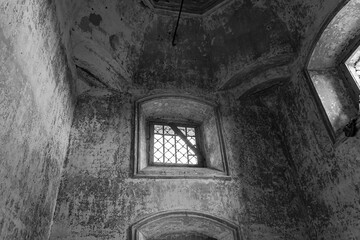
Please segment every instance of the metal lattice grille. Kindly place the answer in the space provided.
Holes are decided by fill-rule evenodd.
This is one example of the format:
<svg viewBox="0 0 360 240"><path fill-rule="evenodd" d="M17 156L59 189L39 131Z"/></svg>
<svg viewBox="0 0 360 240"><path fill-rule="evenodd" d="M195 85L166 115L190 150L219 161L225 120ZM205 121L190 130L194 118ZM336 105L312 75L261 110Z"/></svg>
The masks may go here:
<svg viewBox="0 0 360 240"><path fill-rule="evenodd" d="M161 164L168 164L191 165L198 165L198 159L197 155L193 152L190 146L177 134L174 131L171 127L167 125L156 124L152 126L154 130L153 135L153 159L154 163ZM190 127L176 126L183 134L190 143L196 148L196 132L194 127Z"/></svg>

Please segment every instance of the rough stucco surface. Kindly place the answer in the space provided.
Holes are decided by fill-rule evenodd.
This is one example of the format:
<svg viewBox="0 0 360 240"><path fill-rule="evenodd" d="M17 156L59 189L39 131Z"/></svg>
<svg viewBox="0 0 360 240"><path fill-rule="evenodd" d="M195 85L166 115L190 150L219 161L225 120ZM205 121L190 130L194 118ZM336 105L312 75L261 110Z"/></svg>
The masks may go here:
<svg viewBox="0 0 360 240"><path fill-rule="evenodd" d="M308 203L314 228L314 239L357 239L360 237L359 224L359 212L360 206L358 200L360 197L359 184L360 180L359 173L360 168L359 163L360 158L359 143L359 130L354 138L347 138L342 142L333 145L325 128L313 97L309 97L309 89L306 84L307 80L301 71L297 71L297 74L293 76L293 81L296 82L294 89L294 104L298 109L296 116L289 119L289 129L297 128L297 131L292 131L291 144L291 150L292 154L295 158L299 176L299 180L305 193L305 198ZM325 57L324 61L314 58L320 67L326 65L334 64L337 59L326 58L328 50L332 55L338 57L355 36L355 32L350 30L357 26L349 24L347 25L342 23L356 21L359 16L352 14L358 11L358 7L350 9L345 9L344 13L340 12L340 16L349 20L334 25L331 32L325 32L326 39L321 42L323 49L328 49L320 54ZM357 1L355 0L348 3L358 5ZM338 46L334 48L333 39ZM306 58L300 58L299 62L306 60ZM335 33L335 38L328 37ZM340 19L334 19L335 23Z"/></svg>
<svg viewBox="0 0 360 240"><path fill-rule="evenodd" d="M339 1L287 1L279 0L275 1L251 0L231 1L205 17L190 18L184 15L180 22L176 39L176 48L171 45L177 14L161 15L156 14L141 1L107 1L103 2L93 1L85 1L78 4L77 10L69 9L77 13L74 18L74 25L71 29L71 39L74 63L80 68L90 73L92 77L85 77L84 81L91 85L100 86L125 91L133 87L145 89L168 88L190 88L194 86L209 90L216 88L224 89L235 86L261 72L273 67L285 65L296 59L297 51L304 47L306 53L311 42L320 28L321 24L337 5ZM179 85L180 80L188 84Z"/></svg>
<svg viewBox="0 0 360 240"><path fill-rule="evenodd" d="M177 34L175 47L171 44L176 21L175 15L158 15L141 2L125 1L111 1L101 2L91 1L85 2L74 20L74 26L71 31L71 35L75 64L94 75L103 86L110 88L124 91L131 87L147 89L165 88L170 89L175 87L190 88L194 86L212 91L216 86L221 87L228 81L232 81L230 85L236 85L241 80L239 76L248 76L261 69L287 64L294 59L294 44L285 24L269 6L264 4L260 5L247 1L232 2L224 6L205 18L198 17L192 18L185 16L181 19Z"/></svg>
<svg viewBox="0 0 360 240"><path fill-rule="evenodd" d="M64 51L62 48L54 5L48 2L31 1L0 1L0 137L0 239L46 239L49 233L61 175L60 173L65 157L68 141L73 105L71 81L71 75L68 69Z"/></svg>
<svg viewBox="0 0 360 240"><path fill-rule="evenodd" d="M235 114L238 123L235 126L243 125L241 131L229 124L229 133L236 131L235 139L226 139L233 144L236 150L233 157L240 162L239 176L242 178L243 187L242 192L243 200L247 206L246 211L248 215L245 216L249 223L248 229L245 230L248 234L245 239L310 239L311 226L307 222L308 218L305 204L302 198L302 192L298 182L293 159L289 152L288 137L285 132L287 124L287 118L283 111L287 109L286 96L291 96L291 92L287 86L279 88L276 87L272 89L273 94L265 93L256 96L243 101L238 102L237 111L232 110ZM245 106L251 106L248 110Z"/></svg>
<svg viewBox="0 0 360 240"><path fill-rule="evenodd" d="M295 70L292 79L294 83L291 100L287 103L292 111L288 111L287 116L288 121L286 133L289 135L289 149L294 158L295 165L298 173L299 182L304 193L304 197L311 220L307 221L313 226L312 234L314 239L357 239L360 237L359 226L359 204L358 199L360 198L359 183L359 158L360 154L359 149L359 131L354 138L349 138L338 145L333 145L327 132L314 99L309 88L301 68ZM318 18L309 28L308 35L304 40L300 53L300 58L293 64L296 66L302 66L306 61L311 49L311 42L321 26L320 24L331 11L319 11ZM323 5L330 9L335 9L338 3L334 1L326 1Z"/></svg>
<svg viewBox="0 0 360 240"><path fill-rule="evenodd" d="M292 91L291 97L286 100L288 106L286 111L283 111L287 121L284 133L286 135L290 153L293 157L298 181L301 190L303 194L303 199L309 216L307 222L311 227L310 236L314 239L357 239L359 236L359 222L358 218L359 214L359 192L358 188L359 178L358 174L359 168L358 164L359 158L359 136L347 139L335 148L325 128L313 97L309 97L310 90L307 85L305 77L302 71L298 71L292 78L296 82Z"/></svg>
<svg viewBox="0 0 360 240"><path fill-rule="evenodd" d="M317 0L236 1L207 16L205 20L184 18L179 27L190 32L179 31L176 48L170 47L175 18L171 16L158 16L139 1L126 0L120 1L56 1L60 22L58 27L53 4L34 1L27 3L0 1L1 11L0 51L2 88L0 112L2 116L0 186L0 237L11 239L47 239L59 182L61 169L67 147L72 108L69 73L59 37L68 51L65 55L74 61L83 77L83 82L78 81L79 93L95 86L119 91L93 89L80 95L71 129L70 141L50 239L127 239L130 225L145 217L160 211L180 209L196 210L224 218L238 224L241 228L244 239L356 239L360 237L359 229L360 167L359 133L336 146L332 144L302 71L315 38L323 22L341 1ZM149 88L159 92L187 93L217 100L220 105L231 180L157 179L131 179L132 166L133 108L134 100L149 93ZM212 92L218 86L233 87L239 85L242 79L267 78L261 74L285 63L290 64L291 80L284 86L257 92L237 101L227 92ZM237 19L225 17L227 10L240 15ZM256 80L261 83L272 79ZM57 34L59 25L62 31Z"/></svg>
<svg viewBox="0 0 360 240"><path fill-rule="evenodd" d="M145 216L165 210L184 209L198 210L223 217L240 225L245 239L349 239L358 237L358 205L355 200L359 198L358 183L358 137L346 141L334 150L302 71L303 66L312 43L324 20L337 5L337 1L294 1L289 4L279 1L273 1L269 7L277 13L291 33L290 37L299 51L299 57L290 69L293 76L289 85L269 90L272 94L261 92L247 100L236 102L228 96L219 99L224 126L224 134L232 180L151 180L130 178L131 166L131 125L133 96L96 90L81 95L78 103L72 130L68 161L59 196L51 239L83 239L114 238L126 239L130 225ZM177 75L177 80L165 81L168 75L159 75L164 70L181 66L176 60L179 52L169 52L169 48L156 46L155 41L162 43L170 39L165 27L153 24L160 19L169 27L166 17L156 17L149 14L149 27L141 24L139 29L147 29L150 40L145 50L138 50L137 43L124 48L126 52L118 57L126 57L125 65L157 50L164 61L157 65L152 62L140 64L145 75L139 75L134 80L148 88L184 89L189 87L189 71ZM101 38L102 26L105 16L87 4L89 24L75 26L77 33L90 32ZM198 72L193 75L198 77L192 92L196 93L199 88L209 91L213 83L199 80ZM128 67L125 75L130 83L134 68ZM197 20L186 20L193 32ZM124 0L125 7L135 16L130 3ZM258 11L265 6L264 0L255 4ZM112 37L113 43L123 44L121 38ZM96 75L100 80L112 78L105 75ZM205 34L204 43L211 44L209 36ZM142 35L138 32L129 33L133 37ZM120 88L109 81L110 88ZM281 23L265 9L275 22ZM262 66L255 72L267 70ZM166 65L173 61L176 65ZM168 71L171 76L177 73ZM250 49L248 57L253 55ZM94 22L89 21L92 15ZM88 61L94 58L83 58ZM151 71L147 72L148 65Z"/></svg>
<svg viewBox="0 0 360 240"><path fill-rule="evenodd" d="M105 236L109 239L127 239L129 225L152 213L166 210L187 209L209 212L216 215L225 217L233 221L237 218L236 213L242 208L237 200L238 186L233 182L221 180L204 180L164 179L160 180L150 179L136 179L130 178L131 168L130 145L132 133L132 101L130 96L117 94L94 92L80 96L78 103L71 135L69 154L56 209L56 219L52 231L51 239L95 239L100 236Z"/></svg>
<svg viewBox="0 0 360 240"><path fill-rule="evenodd" d="M293 61L296 56L296 51L305 47L303 53L307 54L309 44L314 38L324 20L341 1L308 0L304 1L283 1L245 0L231 1L205 17L190 18L184 15L180 22L176 40L176 47L171 46L172 36L176 21L176 14L162 15L156 14L141 1L79 1L67 0L66 4L57 4L68 10L69 14L62 14L69 17L74 16L73 25L69 33L65 32L65 36L70 35L73 52L72 56L75 63L79 68L91 74L93 80L87 77L83 80L89 84L125 91L130 88L133 82L137 88L151 89L179 87L179 79L187 83L182 87L189 88L196 86L210 90L215 87L226 88L236 85L260 72L272 67L284 65Z"/></svg>
<svg viewBox="0 0 360 240"><path fill-rule="evenodd" d="M280 134L277 123L281 117L275 115L278 100L276 96L268 96L245 108L235 104L230 107L226 99L222 99L222 112L224 127L224 134L232 180L158 179L131 179L131 146L132 126L133 96L95 90L80 96L74 117L70 143L69 153L57 204L55 221L50 239L96 239L102 236L108 239L127 239L129 226L146 216L162 211L180 209L201 211L233 221L241 226L245 239L306 239L306 214L302 213L303 207L293 175L293 169L288 160L286 141Z"/></svg>
<svg viewBox="0 0 360 240"><path fill-rule="evenodd" d="M287 64L293 60L295 51L291 37L283 21L267 6L245 1L234 3L222 8L205 18L203 20L204 27L211 41L209 47L212 66L218 87L223 88L228 88L236 85L255 74L273 67Z"/></svg>

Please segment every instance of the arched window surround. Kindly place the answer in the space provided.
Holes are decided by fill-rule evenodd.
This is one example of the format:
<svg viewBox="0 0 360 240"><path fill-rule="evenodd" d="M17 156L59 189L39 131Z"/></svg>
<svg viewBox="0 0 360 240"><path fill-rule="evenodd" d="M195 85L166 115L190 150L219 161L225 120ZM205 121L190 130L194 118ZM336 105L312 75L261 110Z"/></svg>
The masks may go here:
<svg viewBox="0 0 360 240"><path fill-rule="evenodd" d="M223 131L221 118L219 112L219 107L215 102L188 95L180 94L156 94L144 98L138 99L135 103L134 134L134 177L147 178L217 178L230 179L224 141L222 133ZM202 140L204 147L205 166L201 168L175 167L160 167L150 166L147 151L146 127L149 120L153 120L170 119L197 122L202 129Z"/></svg>
<svg viewBox="0 0 360 240"><path fill-rule="evenodd" d="M343 131L344 126L354 117L358 114L358 103L360 91L351 74L346 66L346 62L350 55L356 50L359 45L360 36L358 36L360 29L360 14L355 13L360 7L360 0L347 0L342 2L324 22L318 34L313 42L310 53L307 57L304 71L317 106L332 143L336 145L342 142L345 138Z"/></svg>
<svg viewBox="0 0 360 240"><path fill-rule="evenodd" d="M208 214L196 211L180 210L175 211L167 211L154 214L147 217L137 222L131 226L131 240L145 240L159 236L165 233L168 234L172 232L178 232L180 231L196 233L220 240L240 240L242 239L239 227L235 224L228 220Z"/></svg>

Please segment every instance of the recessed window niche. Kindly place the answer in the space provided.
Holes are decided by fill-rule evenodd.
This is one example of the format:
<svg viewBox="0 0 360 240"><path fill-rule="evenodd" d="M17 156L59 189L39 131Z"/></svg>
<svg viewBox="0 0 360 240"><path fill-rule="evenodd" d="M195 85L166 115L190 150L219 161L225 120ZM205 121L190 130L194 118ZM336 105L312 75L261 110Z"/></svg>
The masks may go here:
<svg viewBox="0 0 360 240"><path fill-rule="evenodd" d="M305 71L312 91L330 137L334 144L340 143L344 137L343 128L358 114L358 104L360 91L359 88L359 76L356 70L356 64L359 57L356 44L358 37L356 37L360 31L360 26L358 23L360 20L359 4L357 0L351 0L345 2L338 10L338 12L330 18L324 25L323 29L318 36L313 46L313 50L309 56Z"/></svg>
<svg viewBox="0 0 360 240"><path fill-rule="evenodd" d="M211 178L215 177L228 178L228 169L222 133L222 126L217 107L215 103L198 98L186 95L166 95L156 95L140 99L135 104L135 119L134 164L134 177L175 178ZM179 166L158 166L151 164L150 143L149 124L152 122L177 122L194 124L200 128L199 133L202 133L198 137L201 141L201 151L204 159L201 167Z"/></svg>

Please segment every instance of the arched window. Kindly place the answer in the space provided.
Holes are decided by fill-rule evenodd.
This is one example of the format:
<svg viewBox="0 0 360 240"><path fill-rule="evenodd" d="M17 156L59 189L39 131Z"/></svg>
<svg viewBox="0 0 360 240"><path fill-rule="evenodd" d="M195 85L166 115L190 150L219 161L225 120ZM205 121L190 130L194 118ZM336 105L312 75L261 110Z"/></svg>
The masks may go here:
<svg viewBox="0 0 360 240"><path fill-rule="evenodd" d="M311 84L310 85L316 98L319 109L321 110L322 116L331 138L334 143L343 137L343 127L350 122L352 118L356 116L358 112L358 104L360 91L359 86L356 82L356 78L351 72L351 64L355 64L356 60L354 60L358 55L356 51L358 44L360 28L360 0L351 0L337 9L336 14L330 17L324 25L325 26L318 36L317 40L314 45L312 53L309 57L306 72Z"/></svg>

